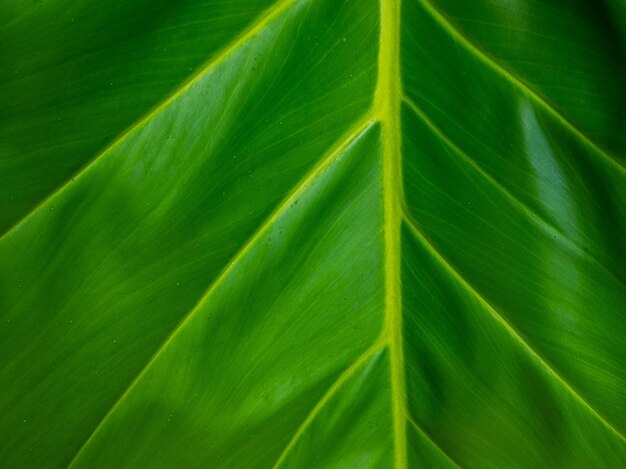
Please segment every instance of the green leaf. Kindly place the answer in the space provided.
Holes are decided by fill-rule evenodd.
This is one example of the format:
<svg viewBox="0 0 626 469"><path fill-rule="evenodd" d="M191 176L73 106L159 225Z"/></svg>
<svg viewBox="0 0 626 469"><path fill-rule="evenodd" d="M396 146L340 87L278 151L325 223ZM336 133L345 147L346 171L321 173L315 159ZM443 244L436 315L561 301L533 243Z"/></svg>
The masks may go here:
<svg viewBox="0 0 626 469"><path fill-rule="evenodd" d="M0 462L4 468L81 467L300 467L623 467L626 463L626 123L626 8L621 0L472 0L238 0L23 2L9 0L0 4L0 355Z"/></svg>

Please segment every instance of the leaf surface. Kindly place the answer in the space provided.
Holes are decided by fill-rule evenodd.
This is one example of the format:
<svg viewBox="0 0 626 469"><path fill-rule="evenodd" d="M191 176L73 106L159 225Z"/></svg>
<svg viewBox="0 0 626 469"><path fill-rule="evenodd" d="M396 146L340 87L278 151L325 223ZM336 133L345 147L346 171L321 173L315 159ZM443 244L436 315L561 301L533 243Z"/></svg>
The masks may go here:
<svg viewBox="0 0 626 469"><path fill-rule="evenodd" d="M9 2L0 6L0 228L0 457L6 467L616 467L626 462L626 346L623 338L626 307L626 10L620 2L570 2L419 0L331 0L127 2L112 5L86 0L70 6L51 0L26 6Z"/></svg>

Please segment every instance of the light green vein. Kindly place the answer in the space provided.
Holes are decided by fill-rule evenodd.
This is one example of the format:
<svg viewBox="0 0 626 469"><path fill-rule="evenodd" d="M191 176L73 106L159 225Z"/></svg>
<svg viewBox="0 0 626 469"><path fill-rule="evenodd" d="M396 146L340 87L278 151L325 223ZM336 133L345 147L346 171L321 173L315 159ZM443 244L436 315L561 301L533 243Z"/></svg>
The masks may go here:
<svg viewBox="0 0 626 469"><path fill-rule="evenodd" d="M595 264L614 279L620 285L624 285L622 281L602 263L563 233L550 222L538 214L520 200L482 168L479 164L446 136L410 98L404 96L403 101L428 128L435 136L458 156L473 168L508 200L516 207L522 211L526 216L540 228L544 230L551 236L557 235L556 238L577 254Z"/></svg>
<svg viewBox="0 0 626 469"><path fill-rule="evenodd" d="M396 468L408 468L407 457L406 424L406 389L404 363L404 347L402 333L402 314L400 262L401 252L400 234L403 196L402 190L401 135L400 113L402 92L400 77L400 0L380 0L380 32L378 66L378 81L375 94L374 111L381 122L382 136L384 232L385 298L385 308L384 325L389 351L391 388L393 405L394 455Z"/></svg>
<svg viewBox="0 0 626 469"><path fill-rule="evenodd" d="M258 229L246 242L207 289L195 305L183 318L151 356L143 367L122 393L82 445L68 466L71 467L78 459L82 452L132 390L142 378L150 367L158 358L184 327L207 302L218 288L228 277L241 260L253 249L256 244L273 225L282 214L286 210L304 193L317 177L330 167L350 146L374 124L371 116L366 115L341 137L339 141L321 158L319 163L305 176L283 200Z"/></svg>
<svg viewBox="0 0 626 469"><path fill-rule="evenodd" d="M447 452L442 449L430 436L430 435L423 430L420 425L415 422L411 416L407 416L408 421L413 427L429 444L432 447L440 454L451 464L455 467L460 468L461 466L454 461Z"/></svg>
<svg viewBox="0 0 626 469"><path fill-rule="evenodd" d="M477 58L486 65L517 88L525 95L531 98L545 109L554 118L597 155L604 159L622 173L626 174L626 168L618 161L603 150L593 141L574 125L567 120L563 115L522 81L490 57L475 45L464 35L428 0L417 0L423 7L445 31Z"/></svg>
<svg viewBox="0 0 626 469"><path fill-rule="evenodd" d="M357 358L337 379L317 403L298 428L288 443L279 456L273 467L275 469L282 465L289 454L300 438L315 419L319 413L332 398L348 381L361 368L376 354L382 350L386 345L382 340L378 340Z"/></svg>
<svg viewBox="0 0 626 469"><path fill-rule="evenodd" d="M81 175L86 173L99 161L134 134L146 126L151 120L184 94L206 75L239 49L291 6L298 0L279 0L263 14L250 26L228 45L218 52L193 75L177 88L164 100L123 132L103 150L71 177L4 232L0 237L0 242L35 213L47 205L71 186Z"/></svg>
<svg viewBox="0 0 626 469"><path fill-rule="evenodd" d="M524 351L547 371L548 375L555 379L577 401L589 412L609 431L624 442L626 442L626 438L615 428L564 379L522 336L505 318L503 314L499 313L464 277L438 250L426 237L418 227L409 214L405 214L404 218L409 229L418 242L424 246L433 257L444 269L455 280L470 294L477 300L496 322L506 329L510 336Z"/></svg>

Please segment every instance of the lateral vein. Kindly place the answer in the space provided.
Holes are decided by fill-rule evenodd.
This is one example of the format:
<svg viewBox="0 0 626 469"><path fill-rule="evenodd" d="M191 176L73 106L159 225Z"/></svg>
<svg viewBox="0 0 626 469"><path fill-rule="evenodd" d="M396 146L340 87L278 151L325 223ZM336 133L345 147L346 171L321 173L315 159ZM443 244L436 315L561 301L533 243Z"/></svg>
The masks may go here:
<svg viewBox="0 0 626 469"><path fill-rule="evenodd" d="M576 254L587 259L595 264L614 279L621 287L626 287L623 281L596 257L583 249L578 243L574 241L549 221L521 200L493 177L485 170L477 162L446 136L442 130L428 117L424 111L409 98L404 95L403 100L407 106L426 126L442 143L468 164L474 168L481 176L484 179L494 187L513 205L517 208L532 222L550 236L554 236L568 249L576 252Z"/></svg>
<svg viewBox="0 0 626 469"><path fill-rule="evenodd" d="M373 125L372 117L367 115L360 120L322 157L320 161L294 188L283 200L258 229L232 258L222 271L210 285L198 301L183 317L160 346L155 351L135 377L125 389L82 445L68 466L71 467L77 460L79 456L121 403L141 379L150 367L184 327L210 298L217 289L226 279L242 259L252 250L255 245L290 205L302 195L319 174L320 174L335 162L344 151Z"/></svg>
<svg viewBox="0 0 626 469"><path fill-rule="evenodd" d="M387 345L383 342L378 340L364 352L343 371L312 409L305 419L300 425L279 456L272 469L276 469L282 465L287 457L302 435L329 401L361 367L363 367L374 355L382 350Z"/></svg>
<svg viewBox="0 0 626 469"><path fill-rule="evenodd" d="M440 445L436 443L434 439L419 425L416 422L411 416L407 416L408 421L413 427L431 446L435 448L438 453L439 453L449 462L455 467L459 468L461 467Z"/></svg>
<svg viewBox="0 0 626 469"><path fill-rule="evenodd" d="M233 41L215 55L193 75L177 88L164 100L120 134L114 140L60 186L41 201L27 213L0 235L0 242L34 214L68 188L73 181L85 173L99 161L136 132L142 128L156 116L186 92L212 70L245 44L293 4L299 0L279 0Z"/></svg>
<svg viewBox="0 0 626 469"><path fill-rule="evenodd" d="M626 437L614 427L584 398L550 365L506 319L503 314L499 312L487 300L439 251L427 238L409 215L405 213L404 218L409 229L417 241L421 243L444 269L453 278L469 293L478 301L494 320L502 326L509 334L511 338L519 344L521 348L537 362L553 378L565 389L569 392L572 397L589 412L609 431L625 443Z"/></svg>
<svg viewBox="0 0 626 469"><path fill-rule="evenodd" d="M518 89L525 95L531 98L542 107L574 136L583 143L597 155L605 160L623 174L626 174L626 167L600 147L577 127L566 118L553 106L539 95L530 87L512 73L486 54L462 33L428 0L418 0L423 7L441 27L446 32L474 56Z"/></svg>

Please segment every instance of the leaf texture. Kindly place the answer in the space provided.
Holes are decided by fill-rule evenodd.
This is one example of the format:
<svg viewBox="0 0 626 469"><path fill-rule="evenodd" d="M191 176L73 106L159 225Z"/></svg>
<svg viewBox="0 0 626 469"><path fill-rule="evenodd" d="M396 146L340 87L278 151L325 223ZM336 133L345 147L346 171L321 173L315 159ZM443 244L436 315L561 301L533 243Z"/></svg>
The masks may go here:
<svg viewBox="0 0 626 469"><path fill-rule="evenodd" d="M28 5L9 2L0 6L0 297L0 458L3 467L282 467L620 467L626 464L626 322L626 6L616 1L374 0L134 1L111 4L88 0L69 5L50 0Z"/></svg>

